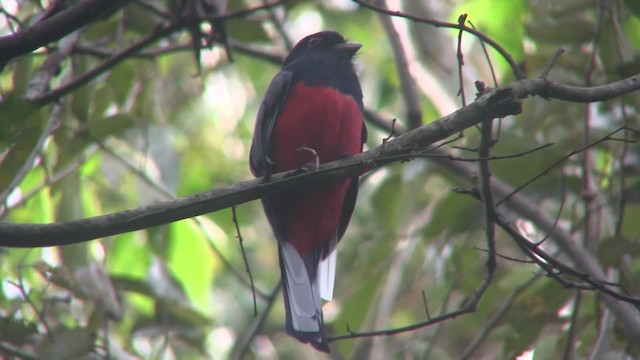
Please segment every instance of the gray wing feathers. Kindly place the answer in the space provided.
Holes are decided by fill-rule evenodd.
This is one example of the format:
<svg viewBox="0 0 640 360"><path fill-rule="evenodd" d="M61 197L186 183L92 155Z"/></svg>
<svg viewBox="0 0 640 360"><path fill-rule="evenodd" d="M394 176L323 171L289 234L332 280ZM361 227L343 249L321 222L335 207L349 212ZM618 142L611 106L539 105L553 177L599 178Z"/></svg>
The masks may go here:
<svg viewBox="0 0 640 360"><path fill-rule="evenodd" d="M304 332L316 332L320 331L322 321L320 292L316 281L311 282L304 261L293 246L289 243L285 241L280 242L282 257L286 273L286 282L288 299L291 312L291 318L293 329Z"/></svg>
<svg viewBox="0 0 640 360"><path fill-rule="evenodd" d="M281 71L271 81L257 115L253 140L250 152L250 164L252 171L256 176L260 176L264 175L266 164L265 162L270 150L270 144L275 121L281 109L285 102L293 74L288 71Z"/></svg>

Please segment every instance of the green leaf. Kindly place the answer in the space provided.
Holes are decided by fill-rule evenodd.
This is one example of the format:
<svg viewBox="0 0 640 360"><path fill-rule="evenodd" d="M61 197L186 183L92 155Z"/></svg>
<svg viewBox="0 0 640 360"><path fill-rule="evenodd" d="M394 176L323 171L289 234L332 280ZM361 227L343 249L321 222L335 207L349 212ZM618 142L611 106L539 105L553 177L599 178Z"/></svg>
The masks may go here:
<svg viewBox="0 0 640 360"><path fill-rule="evenodd" d="M453 192L438 203L434 210L433 216L430 222L424 229L424 235L426 238L435 236L446 230L452 236L467 230L480 219L482 212L478 202L470 196Z"/></svg>
<svg viewBox="0 0 640 360"><path fill-rule="evenodd" d="M636 0L624 0L624 4L628 7L632 14L634 14L636 18L640 18L640 1Z"/></svg>
<svg viewBox="0 0 640 360"><path fill-rule="evenodd" d="M640 221L637 220L640 219L640 204L630 204L625 207L623 226L622 224L622 235L627 239L636 239L640 238Z"/></svg>
<svg viewBox="0 0 640 360"><path fill-rule="evenodd" d="M75 91L71 97L71 112L81 123L87 122L93 98L92 94L95 90L95 85L91 84L88 84ZM80 57L74 64L74 72L82 74L87 71L89 60L85 57Z"/></svg>
<svg viewBox="0 0 640 360"><path fill-rule="evenodd" d="M135 82L139 78L136 75L136 69L129 63L124 62L119 64L112 70L107 82L108 86L114 90L115 99L119 104L123 104L127 99Z"/></svg>
<svg viewBox="0 0 640 360"><path fill-rule="evenodd" d="M573 44L577 45L592 41L593 37L594 26L593 22L580 18L573 18L565 21L559 22L551 20L538 20L530 22L525 25L527 36L531 37L534 41L554 45L560 45Z"/></svg>
<svg viewBox="0 0 640 360"><path fill-rule="evenodd" d="M457 22L458 17L462 14L468 14L468 21L470 21L480 30L484 32L495 40L511 54L514 58L519 59L522 55L522 40L524 36L523 18L526 13L526 2L521 0L506 1L480 0L464 1L458 8L451 12L451 22ZM509 28L509 32L504 30Z"/></svg>
<svg viewBox="0 0 640 360"><path fill-rule="evenodd" d="M228 36L236 41L248 42L269 41L268 37L264 29L262 22L252 21L244 19L231 19L225 22Z"/></svg>
<svg viewBox="0 0 640 360"><path fill-rule="evenodd" d="M113 135L117 135L134 126L141 121L128 113L120 113L115 115L97 120L91 120L89 123L89 132L92 138L92 139L103 140L109 136Z"/></svg>
<svg viewBox="0 0 640 360"><path fill-rule="evenodd" d="M381 281L384 277L382 276L371 276L363 278L360 285L350 297L343 303L341 311L338 317L331 325L335 334L341 334L345 333L349 330L354 331L366 331L363 327L368 314L375 306L376 293ZM342 354L348 354L352 352L353 348L353 342L349 341L344 341L337 344Z"/></svg>
<svg viewBox="0 0 640 360"><path fill-rule="evenodd" d="M29 337L38 333L37 323L32 323L27 321L23 319L18 319L14 317L6 317L2 316L4 317L0 317L0 341L12 342L21 341Z"/></svg>
<svg viewBox="0 0 640 360"><path fill-rule="evenodd" d="M402 179L400 174L402 170L402 165L393 165L389 167L389 173L378 187L372 198L372 204L376 210L373 214L375 217L375 223L389 235L394 235L399 225L399 219L402 196Z"/></svg>
<svg viewBox="0 0 640 360"><path fill-rule="evenodd" d="M0 140L2 157L0 157L0 192L5 190L19 173L19 169L24 169L29 170L33 164L27 164L28 160L33 159L34 152L40 150L36 148L41 137L45 129L46 119L42 116L41 112L36 111L23 100L9 99L0 105L0 119L4 121L0 134L1 138Z"/></svg>
<svg viewBox="0 0 640 360"><path fill-rule="evenodd" d="M25 95L28 89L29 83L31 82L34 65L33 64L33 56L28 55L18 58L12 66L13 84L13 92L21 96Z"/></svg>
<svg viewBox="0 0 640 360"><path fill-rule="evenodd" d="M207 240L203 235L201 230L195 225L193 221L181 221L169 225L169 231L170 243L167 250L167 265L182 285L189 298L193 301L196 306L206 312L211 310L210 288L213 282L214 270L214 259Z"/></svg>
<svg viewBox="0 0 640 360"><path fill-rule="evenodd" d="M88 355L94 348L94 340L95 336L93 332L86 328L80 328L68 329L63 327L59 327L51 330L51 337L44 336L38 346L37 350L38 358L45 360L62 360L75 358Z"/></svg>

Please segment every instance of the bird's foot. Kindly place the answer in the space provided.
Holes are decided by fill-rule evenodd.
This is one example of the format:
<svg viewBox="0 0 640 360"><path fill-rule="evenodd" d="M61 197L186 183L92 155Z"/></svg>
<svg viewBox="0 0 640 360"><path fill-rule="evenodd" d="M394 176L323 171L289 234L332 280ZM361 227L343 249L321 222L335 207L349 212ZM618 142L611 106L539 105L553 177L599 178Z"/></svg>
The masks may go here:
<svg viewBox="0 0 640 360"><path fill-rule="evenodd" d="M303 151L310 152L314 157L315 162L311 162L304 165L303 168L306 167L310 168L310 170L318 170L320 165L320 161L319 157L317 153L314 149L304 146L301 147L296 150L299 151Z"/></svg>

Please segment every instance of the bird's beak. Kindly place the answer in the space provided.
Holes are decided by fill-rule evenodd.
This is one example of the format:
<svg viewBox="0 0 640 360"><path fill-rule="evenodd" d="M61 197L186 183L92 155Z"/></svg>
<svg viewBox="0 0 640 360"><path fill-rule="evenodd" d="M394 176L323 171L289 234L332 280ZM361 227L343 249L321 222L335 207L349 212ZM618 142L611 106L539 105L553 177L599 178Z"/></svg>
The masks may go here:
<svg viewBox="0 0 640 360"><path fill-rule="evenodd" d="M343 54L348 58L352 58L362 46L361 44L357 43L350 42L346 42L346 43L335 45L336 50Z"/></svg>

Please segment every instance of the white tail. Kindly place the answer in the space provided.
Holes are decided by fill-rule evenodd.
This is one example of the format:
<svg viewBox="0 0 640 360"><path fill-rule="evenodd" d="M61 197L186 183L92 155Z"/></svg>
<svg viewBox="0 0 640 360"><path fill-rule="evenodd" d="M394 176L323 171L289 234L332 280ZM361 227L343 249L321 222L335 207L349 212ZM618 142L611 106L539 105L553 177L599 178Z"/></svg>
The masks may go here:
<svg viewBox="0 0 640 360"><path fill-rule="evenodd" d="M321 298L327 301L331 301L333 297L333 293L335 281L336 266L337 256L337 251L335 247L330 254L324 259L320 261L317 273L317 282L320 288L320 294Z"/></svg>
<svg viewBox="0 0 640 360"><path fill-rule="evenodd" d="M286 294L291 312L291 324L294 330L304 332L319 332L322 324L321 305L320 293L318 287L317 281L311 282L304 261L294 247L289 242L280 242L282 260L284 265Z"/></svg>

